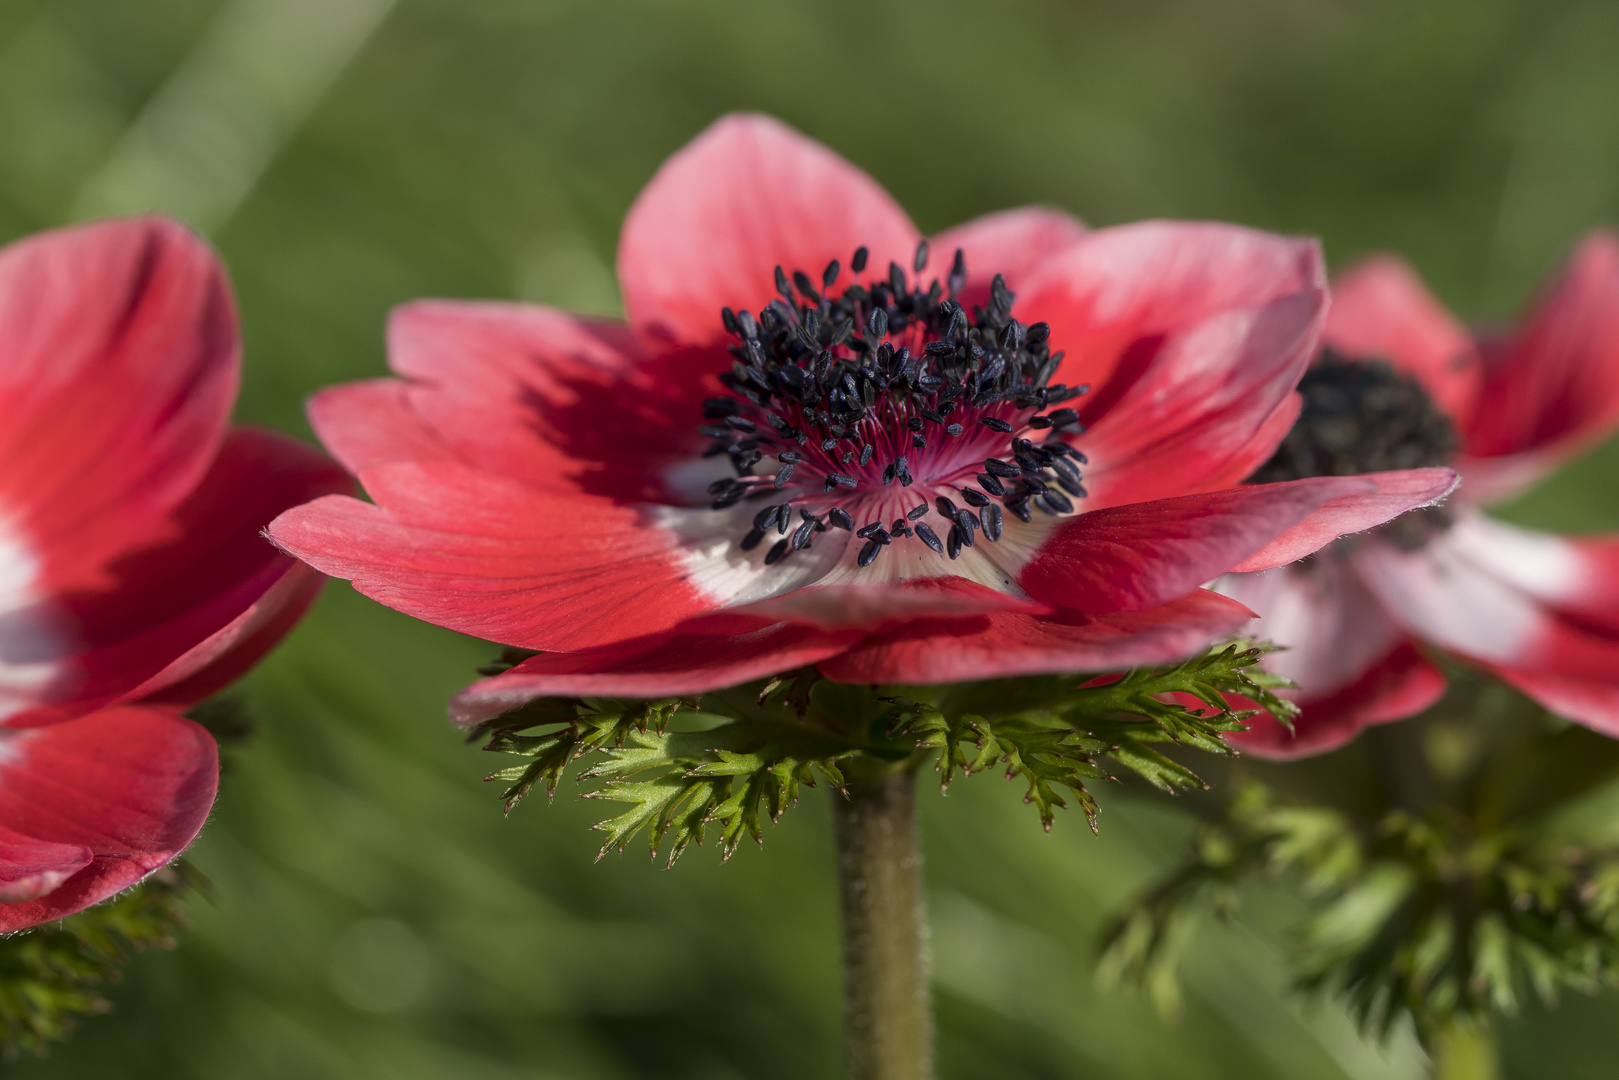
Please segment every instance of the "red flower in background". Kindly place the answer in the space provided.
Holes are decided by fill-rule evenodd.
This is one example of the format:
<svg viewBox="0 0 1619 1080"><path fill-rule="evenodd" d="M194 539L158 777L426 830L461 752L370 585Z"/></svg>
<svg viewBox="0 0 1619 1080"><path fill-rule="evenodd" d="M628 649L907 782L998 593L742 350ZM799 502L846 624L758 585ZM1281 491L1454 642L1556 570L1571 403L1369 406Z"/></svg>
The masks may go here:
<svg viewBox="0 0 1619 1080"><path fill-rule="evenodd" d="M398 377L326 390L310 406L315 429L376 502L330 496L280 516L270 534L289 551L413 617L543 653L458 695L453 711L469 723L546 694L679 695L726 687L808 663L841 682L941 683L1043 672L1103 670L1182 657L1249 621L1245 607L1198 587L1229 568L1275 566L1445 494L1455 479L1448 469L1239 487L1271 454L1297 414L1294 387L1313 353L1327 294L1315 245L1224 225L1151 223L1086 233L1076 221L1046 209L995 214L936 236L925 249L907 216L873 180L823 147L762 116L726 117L665 164L627 215L618 258L629 325L512 304L421 302L396 311L389 330L390 364Z"/></svg>
<svg viewBox="0 0 1619 1080"><path fill-rule="evenodd" d="M1414 715L1440 698L1445 679L1415 646L1423 641L1488 669L1555 712L1610 735L1619 735L1619 538L1571 538L1527 530L1487 518L1479 506L1512 494L1610 433L1619 422L1619 237L1598 233L1585 241L1513 335L1475 340L1436 302L1406 265L1392 258L1371 259L1346 275L1336 289L1324 337L1328 350L1301 385L1306 401L1303 417L1278 454L1256 477L1278 478L1372 468L1455 463L1465 480L1449 505L1411 515L1374 534L1338 542L1299 566L1225 578L1217 588L1263 614L1266 636L1291 648L1270 663L1299 684L1304 713L1292 737L1267 718L1239 740L1261 753L1294 754L1325 750L1350 740L1362 727Z"/></svg>
<svg viewBox="0 0 1619 1080"><path fill-rule="evenodd" d="M197 834L213 802L217 781L217 750L207 732L178 713L239 675L292 626L315 595L320 577L263 541L261 528L285 507L349 486L341 472L313 449L272 433L228 427L241 367L236 318L224 273L207 247L175 223L137 218L41 234L0 250L0 647L0 932L71 914L128 886L175 857Z"/></svg>

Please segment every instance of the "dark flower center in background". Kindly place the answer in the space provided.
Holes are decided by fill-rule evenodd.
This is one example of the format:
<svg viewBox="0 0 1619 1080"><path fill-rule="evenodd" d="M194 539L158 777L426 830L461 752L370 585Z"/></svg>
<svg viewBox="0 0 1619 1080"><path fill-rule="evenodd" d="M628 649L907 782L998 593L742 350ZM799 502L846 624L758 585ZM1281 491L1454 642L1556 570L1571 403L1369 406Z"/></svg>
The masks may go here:
<svg viewBox="0 0 1619 1080"><path fill-rule="evenodd" d="M775 535L763 561L771 565L806 547L829 528L851 530L864 541L857 562L868 566L892 543L915 540L953 559L980 534L990 543L1001 539L1005 510L1027 522L1035 509L1054 516L1069 514L1085 493L1079 467L1087 460L1062 437L1082 431L1076 410L1062 404L1086 392L1087 386L1047 385L1063 356L1050 350L1046 323L1025 326L1010 315L1014 296L996 274L987 307L975 306L970 316L956 299L967 283L963 253L958 249L946 280L920 287L929 252L924 240L913 259L914 285L900 265L891 262L886 279L865 279L867 249L852 255L853 284L835 292L842 265L834 259L814 282L805 272L776 269L777 297L756 315L723 309L723 326L735 339L732 368L719 376L731 394L706 401L703 434L714 440L704 456L728 455L735 474L709 486L716 511L746 502L761 504L740 543L751 551ZM931 513L943 520L937 529L927 519Z"/></svg>
<svg viewBox="0 0 1619 1080"><path fill-rule="evenodd" d="M1301 380L1298 389L1304 399L1300 416L1270 460L1247 479L1249 483L1268 483L1322 476L1334 476L1448 465L1459 447L1454 425L1417 381L1379 360L1349 360L1327 349ZM1377 535L1407 550L1417 549L1451 524L1451 518L1442 507L1428 507L1405 514L1377 530Z"/></svg>

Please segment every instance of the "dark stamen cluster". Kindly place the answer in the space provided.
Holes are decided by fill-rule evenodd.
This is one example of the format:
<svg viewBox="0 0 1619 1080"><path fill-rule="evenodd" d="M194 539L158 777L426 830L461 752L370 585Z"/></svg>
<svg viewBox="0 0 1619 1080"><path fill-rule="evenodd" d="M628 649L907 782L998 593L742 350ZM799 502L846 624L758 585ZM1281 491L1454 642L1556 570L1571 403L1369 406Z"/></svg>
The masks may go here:
<svg viewBox="0 0 1619 1080"><path fill-rule="evenodd" d="M953 559L981 535L994 543L1004 531L1003 508L1027 522L1035 508L1052 515L1071 513L1085 492L1079 467L1086 459L1063 438L1082 431L1076 410L1062 405L1089 389L1048 384L1064 354L1051 351L1047 324L1024 325L1011 316L1014 297L999 274L993 279L989 304L969 314L956 299L967 282L964 255L958 249L944 282L921 283L929 253L923 241L913 259L914 284L900 265L891 262L886 278L866 274L867 248L853 253L853 281L840 290L841 262L833 260L814 282L804 271L775 270L778 296L757 314L722 310L724 328L736 339L731 369L719 375L730 394L706 400L702 433L712 440L704 456L728 455L735 474L709 486L714 508L723 510L746 500L772 501L757 513L740 547L756 549L773 530L779 538L764 557L768 565L810 546L816 533L845 528L864 541L856 561L867 566L896 539L913 538ZM890 501L876 496L894 483L935 494L933 506L949 525L944 539L922 519L930 510L926 499L894 520L855 524L865 507ZM953 487L966 507L938 492ZM1046 432L1040 444L1027 436Z"/></svg>
<svg viewBox="0 0 1619 1080"><path fill-rule="evenodd" d="M1249 483L1268 483L1319 476L1338 476L1449 464L1459 447L1453 424L1415 379L1403 374L1382 360L1350 360L1328 350L1305 375L1298 388L1304 400L1300 416L1270 460L1249 478ZM1452 522L1443 508L1431 507L1403 515L1377 531L1380 536L1408 550L1417 548Z"/></svg>

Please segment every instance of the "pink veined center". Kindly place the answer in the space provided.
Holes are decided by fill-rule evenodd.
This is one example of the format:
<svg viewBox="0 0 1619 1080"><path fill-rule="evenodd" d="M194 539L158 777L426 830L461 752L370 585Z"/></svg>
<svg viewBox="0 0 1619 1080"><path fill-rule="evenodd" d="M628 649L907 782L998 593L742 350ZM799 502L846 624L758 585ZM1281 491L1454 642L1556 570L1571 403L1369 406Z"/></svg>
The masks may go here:
<svg viewBox="0 0 1619 1080"><path fill-rule="evenodd" d="M728 455L735 474L709 486L715 510L757 506L740 545L746 552L761 548L767 566L808 547L828 529L848 529L863 541L856 562L867 567L894 543L921 543L953 559L977 541L999 542L1009 513L1027 523L1035 511L1057 516L1073 513L1085 493L1080 468L1087 460L1066 439L1083 431L1076 410L1063 404L1089 389L1048 383L1063 355L1050 349L1047 324L1023 325L1010 314L1015 297L996 274L987 304L968 313L956 299L967 283L963 253L958 249L946 280L920 285L928 254L925 240L913 260L916 284L893 262L886 278L864 277L868 251L862 247L852 256L853 283L834 293L842 268L835 259L822 272L818 289L805 272L776 270L777 297L757 314L724 308L721 321L734 339L732 368L719 377L731 393L706 401L702 433L713 440L704 456Z"/></svg>

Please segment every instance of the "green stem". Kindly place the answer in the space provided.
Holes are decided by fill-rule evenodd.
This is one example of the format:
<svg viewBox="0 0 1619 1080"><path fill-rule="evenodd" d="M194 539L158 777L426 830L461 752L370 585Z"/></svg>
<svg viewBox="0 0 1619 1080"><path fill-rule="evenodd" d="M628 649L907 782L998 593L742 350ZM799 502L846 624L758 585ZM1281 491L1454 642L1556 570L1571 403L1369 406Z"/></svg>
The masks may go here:
<svg viewBox="0 0 1619 1080"><path fill-rule="evenodd" d="M847 1074L850 1080L930 1080L934 1076L925 917L914 803L915 772L900 768L874 778L849 782L846 797L834 796L834 814L844 931L845 1023Z"/></svg>
<svg viewBox="0 0 1619 1080"><path fill-rule="evenodd" d="M1497 1080L1499 1072L1494 1041L1491 1033L1487 1027L1451 1025L1437 1034L1431 1048L1434 1080Z"/></svg>

